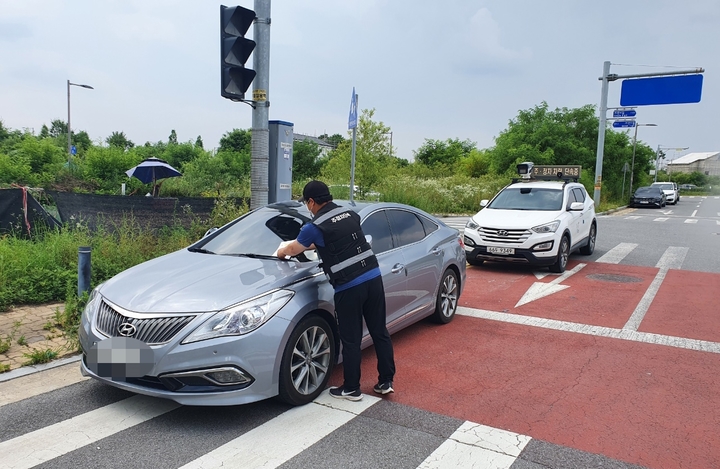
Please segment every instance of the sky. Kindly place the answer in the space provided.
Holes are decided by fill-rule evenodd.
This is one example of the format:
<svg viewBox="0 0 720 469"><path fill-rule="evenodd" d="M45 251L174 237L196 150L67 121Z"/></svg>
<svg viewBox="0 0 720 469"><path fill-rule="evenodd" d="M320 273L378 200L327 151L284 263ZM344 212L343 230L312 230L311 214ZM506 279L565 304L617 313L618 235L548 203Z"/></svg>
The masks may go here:
<svg viewBox="0 0 720 469"><path fill-rule="evenodd" d="M295 133L317 136L325 133L346 135L352 87L359 95L359 109L375 109L374 119L390 127L395 155L410 160L425 140L468 139L487 149L520 111L547 102L550 108L575 108L590 104L599 108L603 62L611 61L611 73L623 75L705 68L701 103L639 107L636 122L658 125L638 128L638 140L654 147L689 149L667 151L670 160L691 152L720 151L717 114L720 107L720 2L716 0L628 0L622 1L542 0L254 0L271 2L269 119L293 122ZM68 120L67 81L94 86L92 90L71 86L71 129L87 131L94 142L101 143L114 131L121 131L136 144L166 140L174 129L179 141L194 141L200 135L206 149L214 148L227 131L252 128L252 108L220 97L220 4L211 0L0 0L0 118L7 128L38 131L55 119ZM621 83L610 82L608 107L619 107ZM254 9L252 0L224 4Z"/></svg>

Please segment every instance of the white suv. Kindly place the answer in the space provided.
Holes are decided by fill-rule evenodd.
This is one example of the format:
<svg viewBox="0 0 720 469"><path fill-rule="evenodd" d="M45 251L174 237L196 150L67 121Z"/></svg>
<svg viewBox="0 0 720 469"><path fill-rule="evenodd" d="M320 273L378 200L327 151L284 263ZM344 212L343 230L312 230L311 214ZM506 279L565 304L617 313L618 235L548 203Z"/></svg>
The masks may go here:
<svg viewBox="0 0 720 469"><path fill-rule="evenodd" d="M676 183L672 182L656 182L651 184L652 187L658 187L665 193L666 197L666 203L675 205L680 200L679 191Z"/></svg>
<svg viewBox="0 0 720 469"><path fill-rule="evenodd" d="M582 184L560 180L550 181L529 181L515 182L505 187L490 202L483 200L480 206L485 207L468 221L464 233L464 240L468 263L477 266L486 261L516 262L549 267L552 272L564 273L570 253L577 250L586 255L593 254L597 233L594 203Z"/></svg>

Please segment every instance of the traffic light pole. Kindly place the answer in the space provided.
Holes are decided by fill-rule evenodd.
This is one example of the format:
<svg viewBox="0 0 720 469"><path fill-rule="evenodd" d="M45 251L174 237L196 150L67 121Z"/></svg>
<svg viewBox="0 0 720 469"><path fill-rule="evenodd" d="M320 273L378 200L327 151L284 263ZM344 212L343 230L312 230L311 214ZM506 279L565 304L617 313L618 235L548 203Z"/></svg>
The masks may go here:
<svg viewBox="0 0 720 469"><path fill-rule="evenodd" d="M266 205L268 201L269 183L269 107L269 69L271 0L254 0L255 19L253 37L257 44L253 54L253 67L257 74L253 82L253 100L251 146L251 199L250 208L254 209Z"/></svg>

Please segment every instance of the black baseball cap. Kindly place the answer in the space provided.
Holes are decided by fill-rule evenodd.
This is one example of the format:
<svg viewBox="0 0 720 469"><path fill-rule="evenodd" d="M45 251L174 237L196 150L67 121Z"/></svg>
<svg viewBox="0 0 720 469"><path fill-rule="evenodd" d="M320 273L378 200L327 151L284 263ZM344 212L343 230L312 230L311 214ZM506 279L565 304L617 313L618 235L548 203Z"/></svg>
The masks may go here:
<svg viewBox="0 0 720 469"><path fill-rule="evenodd" d="M309 199L313 199L314 202L319 204L334 200L327 185L321 181L314 180L309 182L304 186L302 199L300 200L305 202Z"/></svg>

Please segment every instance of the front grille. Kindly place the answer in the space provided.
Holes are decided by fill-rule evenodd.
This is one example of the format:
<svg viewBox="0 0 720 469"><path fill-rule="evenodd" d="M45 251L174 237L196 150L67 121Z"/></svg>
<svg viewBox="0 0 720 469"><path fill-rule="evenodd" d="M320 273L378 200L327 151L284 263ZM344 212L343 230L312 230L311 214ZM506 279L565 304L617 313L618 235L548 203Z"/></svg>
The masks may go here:
<svg viewBox="0 0 720 469"><path fill-rule="evenodd" d="M499 229L493 228L481 227L477 230L483 241L487 242L507 244L521 244L530 237L531 233L529 230L521 229Z"/></svg>
<svg viewBox="0 0 720 469"><path fill-rule="evenodd" d="M135 333L129 336L150 345L156 345L165 343L169 341L195 318L195 315L185 316L171 316L140 318L123 315L106 302L102 300L97 314L96 325L97 329L105 335L111 337L120 337L119 327L124 324L131 324L135 329Z"/></svg>

